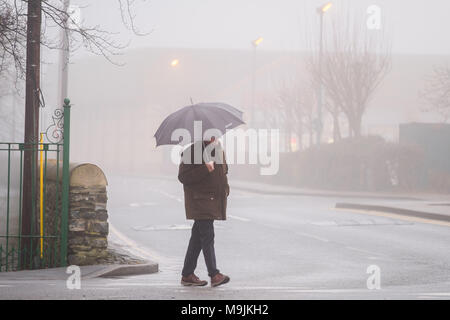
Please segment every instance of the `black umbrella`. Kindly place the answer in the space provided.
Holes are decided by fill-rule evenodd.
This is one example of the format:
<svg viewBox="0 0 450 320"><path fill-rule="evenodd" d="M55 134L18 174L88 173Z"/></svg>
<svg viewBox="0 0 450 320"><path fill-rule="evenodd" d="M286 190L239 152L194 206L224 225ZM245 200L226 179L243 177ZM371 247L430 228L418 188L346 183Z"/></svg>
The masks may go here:
<svg viewBox="0 0 450 320"><path fill-rule="evenodd" d="M175 145L179 144L179 141L172 141L172 133L177 129L185 129L189 131L192 140L194 137L194 121L201 121L202 127L201 136L207 129L218 129L222 135L226 133L226 130L232 129L240 125L245 123L242 118L243 112L225 103L199 103L193 105L187 106L180 109L166 117L159 127L154 136L156 139L156 145ZM195 142L193 141L184 141L184 143Z"/></svg>

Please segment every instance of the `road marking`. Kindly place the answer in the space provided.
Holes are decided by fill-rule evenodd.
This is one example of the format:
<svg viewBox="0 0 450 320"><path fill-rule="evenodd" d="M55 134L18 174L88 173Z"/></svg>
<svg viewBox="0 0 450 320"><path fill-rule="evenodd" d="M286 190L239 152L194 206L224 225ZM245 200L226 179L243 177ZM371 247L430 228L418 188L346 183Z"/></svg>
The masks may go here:
<svg viewBox="0 0 450 320"><path fill-rule="evenodd" d="M445 292L443 293L421 293L418 295L425 296L444 296L448 297L446 296L450 297L450 292Z"/></svg>
<svg viewBox="0 0 450 320"><path fill-rule="evenodd" d="M310 238L323 242L330 242L330 240L311 234L297 231L295 234L298 235ZM273 229L281 230L285 230L282 227L278 227L271 224L264 223L260 223L260 225Z"/></svg>
<svg viewBox="0 0 450 320"><path fill-rule="evenodd" d="M160 262L164 261L166 262L170 260L170 259L159 254L147 248L144 248L120 232L110 223L109 222L109 226L111 233L112 233L119 239L124 242L128 246L128 250L130 250L132 254L147 260L147 259Z"/></svg>
<svg viewBox="0 0 450 320"><path fill-rule="evenodd" d="M181 224L183 225L177 224L173 224L175 225L158 225L154 226L150 225L144 226L139 226L133 227L134 230L139 231L161 231L180 230L191 230L192 226L191 225L187 225Z"/></svg>
<svg viewBox="0 0 450 320"><path fill-rule="evenodd" d="M310 224L320 226L337 226L337 222L335 221L319 221L317 222L310 222Z"/></svg>
<svg viewBox="0 0 450 320"><path fill-rule="evenodd" d="M113 286L114 287L123 287L130 286L149 287L180 287L179 278L178 281L176 281L168 283L140 283L132 282L116 283L118 282L110 283L105 283L104 286L107 287Z"/></svg>
<svg viewBox="0 0 450 320"><path fill-rule="evenodd" d="M153 202L145 202L143 203L130 203L129 206L132 207L150 206L153 206L157 204Z"/></svg>
<svg viewBox="0 0 450 320"><path fill-rule="evenodd" d="M295 293L350 293L363 292L367 292L367 289L317 289L309 290L302 289L298 290L287 290L288 292Z"/></svg>
<svg viewBox="0 0 450 320"><path fill-rule="evenodd" d="M232 291L239 290L237 291L250 290L256 290L273 291L291 293L346 293L367 292L367 289L313 289L298 287L258 287L246 286L248 287L243 286L235 287L231 285L226 286L218 288L211 288L211 290L218 291Z"/></svg>
<svg viewBox="0 0 450 320"><path fill-rule="evenodd" d="M444 226L450 227L450 222L440 221L422 218L412 217L401 215L396 214L377 211L374 211L355 209L335 208L331 208L336 211L341 211L359 214L371 215L375 216L384 217L395 219L415 222L429 224Z"/></svg>
<svg viewBox="0 0 450 320"><path fill-rule="evenodd" d="M229 218L245 222L249 222L251 221L250 219L237 216L232 215L228 215Z"/></svg>
<svg viewBox="0 0 450 320"><path fill-rule="evenodd" d="M325 242L329 242L329 240L325 238L319 237L311 234L300 232L296 232L296 234L310 238L312 238L319 241Z"/></svg>
<svg viewBox="0 0 450 320"><path fill-rule="evenodd" d="M181 198L166 192L161 190L155 190L158 192L163 195L167 197L175 200L181 203L182 201L183 203L183 199Z"/></svg>
<svg viewBox="0 0 450 320"><path fill-rule="evenodd" d="M309 288L305 287L293 287L285 286L287 287L279 286L234 286L230 284L225 287L217 288L213 289L215 290L220 289L224 290L228 289L233 290L273 290L279 291L280 290L286 291L297 290L309 290Z"/></svg>
<svg viewBox="0 0 450 320"><path fill-rule="evenodd" d="M337 293L360 292L364 292L368 289L312 289L307 287L279 286L234 286L230 284L226 286L218 288L213 288L207 287L201 290L224 291L268 291L307 293ZM118 289L121 287L147 287L178 288L183 291L198 290L198 288L192 287L182 287L177 279L172 282L152 283L138 282L106 283L101 286L97 285L93 286L94 288L107 290L108 289Z"/></svg>
<svg viewBox="0 0 450 320"><path fill-rule="evenodd" d="M357 248L348 246L347 246L344 248L351 250L359 252L366 254L368 254L373 255L367 258L372 259L376 259L378 258L373 256L383 256L383 255L373 252L362 249Z"/></svg>

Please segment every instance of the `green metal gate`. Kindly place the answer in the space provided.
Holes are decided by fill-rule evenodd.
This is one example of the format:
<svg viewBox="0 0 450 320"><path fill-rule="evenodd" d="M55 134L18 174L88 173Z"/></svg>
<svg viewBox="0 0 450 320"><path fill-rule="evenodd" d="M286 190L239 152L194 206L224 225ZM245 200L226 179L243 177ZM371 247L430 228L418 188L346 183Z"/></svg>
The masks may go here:
<svg viewBox="0 0 450 320"><path fill-rule="evenodd" d="M0 267L0 271L9 271L66 266L67 255L68 212L69 196L69 159L70 137L70 101L66 98L63 110L57 109L53 118L53 124L45 132L48 142L44 142L43 133L39 142L31 143L0 142ZM31 199L24 198L24 159L26 155L32 157L31 174ZM48 165L56 166L56 176L50 189L48 178ZM25 213L23 206L30 208ZM47 198L51 194L52 202Z"/></svg>

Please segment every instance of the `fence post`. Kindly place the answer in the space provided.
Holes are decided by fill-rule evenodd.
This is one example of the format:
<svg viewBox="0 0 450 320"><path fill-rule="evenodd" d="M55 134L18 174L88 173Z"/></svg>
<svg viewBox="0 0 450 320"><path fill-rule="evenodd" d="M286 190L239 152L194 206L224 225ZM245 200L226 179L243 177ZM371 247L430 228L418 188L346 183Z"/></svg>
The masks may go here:
<svg viewBox="0 0 450 320"><path fill-rule="evenodd" d="M64 120L63 143L63 148L62 191L62 200L61 223L61 232L60 265L64 268L67 264L67 251L68 221L69 199L69 163L70 141L70 100L66 98L64 101Z"/></svg>

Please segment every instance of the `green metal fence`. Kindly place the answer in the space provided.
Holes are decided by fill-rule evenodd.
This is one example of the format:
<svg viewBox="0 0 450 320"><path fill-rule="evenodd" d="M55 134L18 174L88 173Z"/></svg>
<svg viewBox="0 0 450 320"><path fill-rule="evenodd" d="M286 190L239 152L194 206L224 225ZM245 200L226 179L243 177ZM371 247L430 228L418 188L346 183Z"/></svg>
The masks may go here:
<svg viewBox="0 0 450 320"><path fill-rule="evenodd" d="M46 142L26 143L0 142L0 271L10 271L54 267L66 265L67 251L68 216L70 123L70 102L67 98L60 118L64 118L63 142ZM24 197L24 185L30 183L24 180L24 159L27 155L32 157L31 172L31 197ZM48 169L50 165L57 169L50 185L48 177ZM63 127L54 120L54 128L50 130L51 134ZM29 208L25 213L24 207Z"/></svg>

